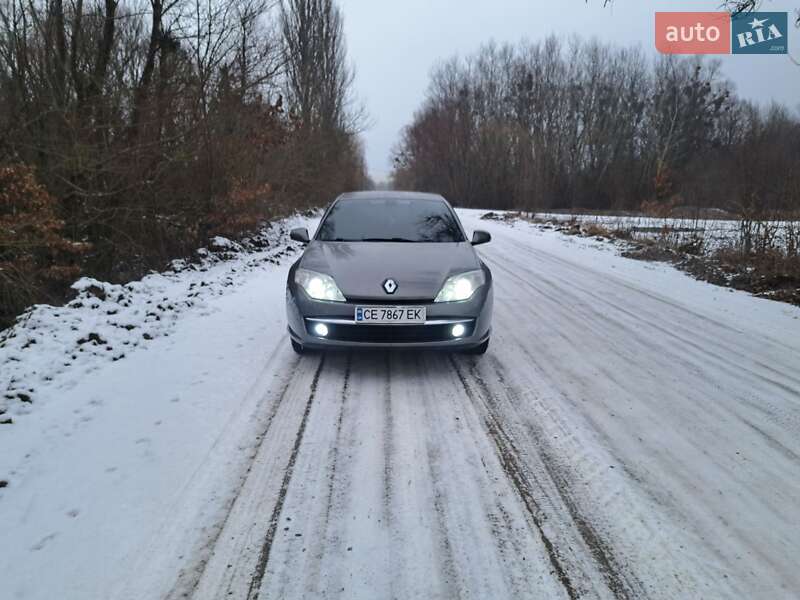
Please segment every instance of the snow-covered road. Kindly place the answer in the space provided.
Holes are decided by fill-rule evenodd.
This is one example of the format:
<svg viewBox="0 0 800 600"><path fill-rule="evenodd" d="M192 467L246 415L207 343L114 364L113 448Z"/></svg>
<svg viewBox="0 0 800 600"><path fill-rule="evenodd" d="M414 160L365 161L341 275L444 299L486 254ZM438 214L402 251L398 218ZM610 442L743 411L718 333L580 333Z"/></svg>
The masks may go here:
<svg viewBox="0 0 800 600"><path fill-rule="evenodd" d="M234 290L207 301L210 309L182 317L170 336L82 378L47 405L0 431L0 477L10 481L0 492L0 599L299 598L798 598L800 590L800 309L693 281L670 267L617 257L610 246L534 228L480 220L478 211L461 214L467 229L489 229L495 241L479 250L495 276L495 321L491 348L484 358L408 351L294 356L284 331L283 288L288 261L248 272Z"/></svg>

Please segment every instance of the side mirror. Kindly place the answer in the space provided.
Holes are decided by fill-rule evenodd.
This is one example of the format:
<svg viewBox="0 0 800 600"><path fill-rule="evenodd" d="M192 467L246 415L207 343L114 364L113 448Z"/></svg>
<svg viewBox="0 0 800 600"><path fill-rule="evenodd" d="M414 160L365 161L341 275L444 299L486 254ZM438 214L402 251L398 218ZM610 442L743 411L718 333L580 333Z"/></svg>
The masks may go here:
<svg viewBox="0 0 800 600"><path fill-rule="evenodd" d="M485 231L478 230L474 231L472 240L471 244L474 246L485 244L491 241L491 235Z"/></svg>
<svg viewBox="0 0 800 600"><path fill-rule="evenodd" d="M307 228L297 228L290 231L290 239L304 244L308 244L310 240L309 234Z"/></svg>

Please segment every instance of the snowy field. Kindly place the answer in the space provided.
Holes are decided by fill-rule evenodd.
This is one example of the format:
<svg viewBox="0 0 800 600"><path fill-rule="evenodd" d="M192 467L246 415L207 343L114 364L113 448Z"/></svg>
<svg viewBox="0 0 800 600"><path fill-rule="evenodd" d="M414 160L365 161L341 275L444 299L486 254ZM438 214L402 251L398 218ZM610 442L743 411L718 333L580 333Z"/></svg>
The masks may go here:
<svg viewBox="0 0 800 600"><path fill-rule="evenodd" d="M797 598L800 594L800 518L800 309L694 280L666 265L621 259L613 246L587 238L570 237L523 222L480 221L481 211L461 211L467 230L489 229L494 242L478 249L495 276L495 320L491 348L484 358L400 351L294 356L285 332L284 287L287 270L298 253L287 249L286 228L314 222L298 218L273 229L267 249L222 260L208 253L203 261L123 287L83 281L76 302L65 308L37 307L5 338L0 349L0 488L0 599L116 599L485 598Z"/></svg>
<svg viewBox="0 0 800 600"><path fill-rule="evenodd" d="M538 221L561 225L576 222L584 226L597 225L612 232L623 232L636 239L658 239L665 238L676 245L698 239L703 241L705 250L710 251L725 247L735 247L742 237L742 223L738 220L698 218L662 218L642 216L624 216L552 213L537 213L535 216ZM754 243L759 239L769 239L775 248L785 248L794 242L795 248L800 239L800 222L792 221L755 221L750 226Z"/></svg>

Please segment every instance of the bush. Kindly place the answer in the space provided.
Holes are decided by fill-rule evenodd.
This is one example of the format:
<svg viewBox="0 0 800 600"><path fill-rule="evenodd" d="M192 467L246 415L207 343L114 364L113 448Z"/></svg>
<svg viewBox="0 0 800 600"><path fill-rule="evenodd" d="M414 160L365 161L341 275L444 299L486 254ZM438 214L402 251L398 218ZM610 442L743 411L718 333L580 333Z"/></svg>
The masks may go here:
<svg viewBox="0 0 800 600"><path fill-rule="evenodd" d="M6 325L16 313L35 300L45 300L60 296L80 272L79 258L88 248L86 244L72 241L64 235L64 222L58 218L56 211L57 202L36 180L33 169L26 165L17 164L0 167L0 327Z"/></svg>

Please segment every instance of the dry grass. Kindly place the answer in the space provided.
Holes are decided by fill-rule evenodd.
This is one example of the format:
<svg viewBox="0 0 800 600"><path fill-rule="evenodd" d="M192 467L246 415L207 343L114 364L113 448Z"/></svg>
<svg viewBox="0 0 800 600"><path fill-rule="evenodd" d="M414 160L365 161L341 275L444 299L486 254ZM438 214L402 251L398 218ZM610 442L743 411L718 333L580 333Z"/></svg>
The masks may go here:
<svg viewBox="0 0 800 600"><path fill-rule="evenodd" d="M608 238L613 237L612 231L608 228L600 224L596 223L591 223L582 227L582 232L584 236L591 237L599 237Z"/></svg>
<svg viewBox="0 0 800 600"><path fill-rule="evenodd" d="M718 238L707 239L703 227L641 227L632 221L628 224L620 222L605 223L588 220L584 221L573 215L569 220L561 221L536 217L524 219L565 235L577 235L602 241L623 242L622 256L639 260L670 263L699 279L718 285L747 291L761 297L800 305L800 221L770 219L765 222L748 222L748 227L743 226L732 230L732 235L720 245ZM508 213L502 221L512 216Z"/></svg>

